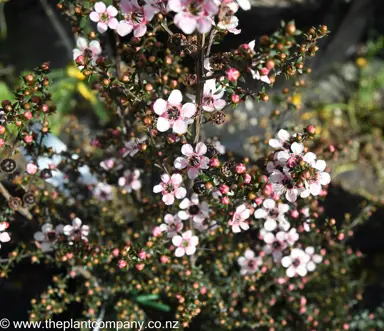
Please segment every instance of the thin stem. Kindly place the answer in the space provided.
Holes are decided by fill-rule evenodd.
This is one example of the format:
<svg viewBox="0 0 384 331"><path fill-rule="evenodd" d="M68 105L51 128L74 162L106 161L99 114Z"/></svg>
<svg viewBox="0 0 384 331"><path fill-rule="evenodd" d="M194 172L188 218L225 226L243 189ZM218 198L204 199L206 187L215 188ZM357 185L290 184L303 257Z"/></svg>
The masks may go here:
<svg viewBox="0 0 384 331"><path fill-rule="evenodd" d="M58 18L55 14L51 7L48 3L47 0L40 0L40 2L44 10L46 15L51 23L54 29L60 37L63 42L66 49L70 58L72 57L72 53L73 47L72 43L65 30L61 24Z"/></svg>

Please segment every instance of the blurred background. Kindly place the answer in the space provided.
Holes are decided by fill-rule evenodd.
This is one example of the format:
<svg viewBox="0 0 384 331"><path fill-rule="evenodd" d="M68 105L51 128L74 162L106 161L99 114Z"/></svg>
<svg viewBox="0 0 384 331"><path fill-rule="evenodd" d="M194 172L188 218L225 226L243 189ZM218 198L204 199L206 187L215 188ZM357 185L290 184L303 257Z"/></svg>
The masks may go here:
<svg viewBox="0 0 384 331"><path fill-rule="evenodd" d="M330 36L322 40L320 50L310 64L312 71L307 89L294 95L292 101L297 109L295 116L304 125L310 122L319 126L324 143L334 146L338 154L330 163L333 175L332 187L326 200L326 214L340 222L346 217L356 217L366 203L384 200L384 144L383 140L384 118L384 19L384 0L251 0L252 8L249 12L238 12L242 33L238 36L229 36L223 47L230 48L272 32L279 27L281 21L295 20L298 29L305 30L314 25L325 24L331 32ZM22 72L27 71L46 61L50 61L53 71L51 77L54 81L52 92L58 107L52 132L59 137L72 113L80 114L90 130L99 128L108 118L106 111L72 63L72 52L75 42L70 25L56 8L57 0L0 0L0 100L11 98L11 92ZM364 225L359 227L352 245L366 254L366 287L365 302L367 307L376 307L384 301L384 210L381 206ZM213 129L206 134L217 134L228 149L252 157L253 142L262 132L265 121L277 106L278 102L271 92L272 103L260 104L249 101L234 111L230 122L219 129ZM16 316L20 319L27 319L30 299L42 290L50 280L53 271L42 267L29 265L29 272L20 273L25 267L16 268L9 280L0 280L0 315ZM284 87L284 78L274 89L277 95Z"/></svg>

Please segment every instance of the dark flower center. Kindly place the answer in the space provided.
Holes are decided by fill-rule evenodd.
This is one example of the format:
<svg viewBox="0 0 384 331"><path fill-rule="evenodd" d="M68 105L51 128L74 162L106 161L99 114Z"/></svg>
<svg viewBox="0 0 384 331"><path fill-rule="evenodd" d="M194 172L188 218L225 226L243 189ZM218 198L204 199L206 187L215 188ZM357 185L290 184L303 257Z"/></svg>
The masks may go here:
<svg viewBox="0 0 384 331"><path fill-rule="evenodd" d="M281 247L281 243L279 241L275 241L272 245L273 248L275 249L279 249Z"/></svg>
<svg viewBox="0 0 384 331"><path fill-rule="evenodd" d="M191 207L190 205L188 212L189 210L189 214L193 215L197 215L200 211L200 209L198 205L192 205Z"/></svg>
<svg viewBox="0 0 384 331"><path fill-rule="evenodd" d="M195 155L191 157L189 161L190 165L194 167L199 165L200 164L200 160L199 156Z"/></svg>
<svg viewBox="0 0 384 331"><path fill-rule="evenodd" d="M170 193L174 191L174 189L173 184L169 183L171 184L166 184L165 187L165 191L168 193Z"/></svg>
<svg viewBox="0 0 384 331"><path fill-rule="evenodd" d="M292 264L294 267L298 267L300 264L300 260L296 258L296 260L295 258L292 262Z"/></svg>
<svg viewBox="0 0 384 331"><path fill-rule="evenodd" d="M174 107L172 107L168 109L167 114L167 118L170 120L175 120L179 118L179 112L178 108Z"/></svg>

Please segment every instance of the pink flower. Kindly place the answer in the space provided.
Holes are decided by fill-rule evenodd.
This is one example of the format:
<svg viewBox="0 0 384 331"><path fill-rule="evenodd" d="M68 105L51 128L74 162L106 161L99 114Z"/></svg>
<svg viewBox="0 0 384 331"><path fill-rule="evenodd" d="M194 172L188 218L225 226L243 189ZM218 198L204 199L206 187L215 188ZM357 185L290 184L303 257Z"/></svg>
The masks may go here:
<svg viewBox="0 0 384 331"><path fill-rule="evenodd" d="M236 210L232 218L228 223L232 228L233 233L238 233L242 230L246 231L247 230L249 229L249 225L247 219L249 218L250 214L250 210L246 208L247 207L243 204L236 208Z"/></svg>
<svg viewBox="0 0 384 331"><path fill-rule="evenodd" d="M87 40L85 38L79 37L76 42L77 47L73 51L73 59L76 60L79 56L83 56L88 57L91 61L91 65L96 65L96 61L101 53L102 51L101 47L99 42L95 40L91 41L88 46L88 44ZM80 70L84 68L84 66L79 66Z"/></svg>
<svg viewBox="0 0 384 331"><path fill-rule="evenodd" d="M161 224L160 226L161 230L167 232L167 238L171 238L175 236L183 229L183 225L182 221L179 216L176 215L174 216L170 214L165 214L164 219L165 224Z"/></svg>
<svg viewBox="0 0 384 331"><path fill-rule="evenodd" d="M162 198L163 202L167 205L171 205L174 203L175 197L178 199L183 199L186 194L186 189L180 186L182 182L182 176L179 174L173 174L171 177L167 174L163 174L161 177L162 182L154 187L153 190L154 193L162 193L163 197Z"/></svg>
<svg viewBox="0 0 384 331"><path fill-rule="evenodd" d="M34 175L38 170L38 166L34 163L28 163L26 167L26 172L31 175Z"/></svg>
<svg viewBox="0 0 384 331"><path fill-rule="evenodd" d="M181 149L181 153L187 157L179 157L174 161L174 165L176 169L181 169L188 168L188 177L191 179L195 179L199 174L200 170L209 169L209 158L203 155L207 153L207 147L204 143L200 142L195 146L195 152L190 144L184 144Z"/></svg>
<svg viewBox="0 0 384 331"><path fill-rule="evenodd" d="M89 226L85 225L82 225L82 221L78 218L74 218L72 222L72 225L68 225L64 226L63 231L63 232L69 239L71 244L73 240L74 240L83 239L81 240L88 241L88 239L87 238L89 234Z"/></svg>
<svg viewBox="0 0 384 331"><path fill-rule="evenodd" d="M201 33L206 33L210 31L212 26L212 16L218 14L218 7L214 1L215 0L168 0L168 10L172 11L177 13L174 18L175 25L179 27L185 34L191 34L197 29Z"/></svg>
<svg viewBox="0 0 384 331"><path fill-rule="evenodd" d="M236 35L240 33L241 31L240 29L236 29L239 23L239 19L233 15L238 11L239 5L234 1L228 0L230 1L223 1L221 5L220 12L218 16L219 20L217 27L220 29L225 30Z"/></svg>
<svg viewBox="0 0 384 331"><path fill-rule="evenodd" d="M108 30L108 28L112 29L116 29L118 25L118 21L115 17L118 13L117 9L113 6L109 5L107 9L106 5L102 2L97 2L94 6L94 11L90 13L90 18L93 22L97 22L97 28L100 33L103 33Z"/></svg>
<svg viewBox="0 0 384 331"><path fill-rule="evenodd" d="M204 201L200 203L199 199L197 194L193 193L190 200L186 198L180 203L179 207L184 210L178 212L178 216L183 220L187 220L191 218L194 222L199 223L203 222L209 215L209 208L208 203Z"/></svg>
<svg viewBox="0 0 384 331"><path fill-rule="evenodd" d="M287 249L286 238L286 233L282 231L281 231L276 234L276 235L270 232L266 232L263 236L263 239L267 245L264 246L263 251L267 254L272 254L274 261L280 261L282 256L282 252L286 247Z"/></svg>
<svg viewBox="0 0 384 331"><path fill-rule="evenodd" d="M220 87L216 88L216 80L214 79L210 79L205 82L203 90L202 106L203 110L208 111L206 112L211 112L215 110L220 110L224 108L226 104L225 100L222 99L225 90Z"/></svg>
<svg viewBox="0 0 384 331"><path fill-rule="evenodd" d="M326 167L326 162L322 160L316 160L317 156L313 153L309 152L304 155L303 160L309 164L313 169L317 170L314 176L310 178L305 180L305 190L301 192L301 197L304 198L308 197L311 193L314 197L320 194L322 189L321 185L328 185L331 180L330 175L324 171Z"/></svg>
<svg viewBox="0 0 384 331"><path fill-rule="evenodd" d="M239 257L237 261L240 267L241 267L240 274L243 275L249 274L253 274L259 270L259 266L263 265L262 264L262 258L260 257L255 257L255 253L251 250L247 249L242 257Z"/></svg>
<svg viewBox="0 0 384 331"><path fill-rule="evenodd" d="M299 238L299 234L298 234L296 229L295 228L291 228L289 232L286 232L285 239L288 244L292 246Z"/></svg>
<svg viewBox="0 0 384 331"><path fill-rule="evenodd" d="M152 235L155 237L159 237L161 236L163 231L160 226L157 226L153 228L152 231Z"/></svg>
<svg viewBox="0 0 384 331"><path fill-rule="evenodd" d="M152 4L147 4L143 6L139 5L137 0L123 0L119 3L121 8L125 19L120 21L116 29L117 33L121 36L126 36L133 31L134 37L140 38L146 33L147 29L147 25L153 18L155 13L159 12L158 8Z"/></svg>
<svg viewBox="0 0 384 331"><path fill-rule="evenodd" d="M285 213L289 210L289 206L286 204L280 204L282 203L277 204L273 199L265 199L263 203L263 207L256 210L253 216L257 219L265 219L264 228L268 231L272 231L276 229L278 224L284 229L288 230L290 225L289 224L285 217Z"/></svg>
<svg viewBox="0 0 384 331"><path fill-rule="evenodd" d="M287 268L286 273L287 277L293 277L297 275L299 275L303 277L307 274L307 264L310 260L310 256L302 250L298 248L294 248L291 252L290 256L286 256L282 258L281 262L284 267Z"/></svg>
<svg viewBox="0 0 384 331"><path fill-rule="evenodd" d="M185 255L193 255L196 251L196 246L198 245L199 241L198 237L197 236L193 236L193 234L191 230L184 232L181 237L178 235L172 238L172 241L173 245L177 247L175 251L175 256L180 257L184 256Z"/></svg>
<svg viewBox="0 0 384 331"><path fill-rule="evenodd" d="M196 106L192 103L186 103L182 106L182 93L178 90L173 90L169 96L167 101L161 98L156 100L153 107L155 112L159 117L157 120L157 128L160 132L164 132L171 128L172 128L174 133L183 134L187 132L188 125L194 121L191 119L196 112Z"/></svg>
<svg viewBox="0 0 384 331"><path fill-rule="evenodd" d="M127 170L124 172L123 177L120 177L118 181L118 185L125 188L126 191L130 193L132 192L132 190L136 191L140 189L142 185L140 180L139 179L140 175L140 171L137 169L133 170L135 171Z"/></svg>
<svg viewBox="0 0 384 331"><path fill-rule="evenodd" d="M237 69L233 68L231 68L226 70L226 76L230 82L235 82L239 79L240 75L240 73Z"/></svg>

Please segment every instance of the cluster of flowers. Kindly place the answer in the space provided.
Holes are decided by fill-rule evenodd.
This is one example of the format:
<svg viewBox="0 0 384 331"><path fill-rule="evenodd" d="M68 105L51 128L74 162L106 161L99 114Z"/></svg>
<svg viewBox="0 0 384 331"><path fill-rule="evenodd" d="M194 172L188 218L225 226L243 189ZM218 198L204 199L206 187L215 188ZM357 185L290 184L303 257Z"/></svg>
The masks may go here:
<svg viewBox="0 0 384 331"><path fill-rule="evenodd" d="M75 10L80 35L85 35L80 26L81 19L95 22L100 35L110 29L115 31L116 61L106 61L96 33L88 33L91 42L80 36L72 57L85 76L92 76L90 83L114 118L91 139L77 140L77 134L72 134L71 144L60 151L42 145L47 129L41 137L33 131L23 116L22 131L30 130L30 139L20 144L5 133L4 144L10 157L21 146L28 162L20 177L8 170L8 179L29 189L30 204L6 196L8 206L0 207L3 216L13 218L19 213L44 225L34 235L35 240L27 255L35 262L39 257L47 263L55 263L69 272L34 303L31 319L50 318L66 309L68 303L84 301L84 314L89 318L98 317L104 301L113 302L118 319L144 319L143 305L166 310L163 304L147 298L167 297L170 304L176 303L175 316L186 328L198 314L216 315L211 329L219 325L239 329L293 324L291 310L310 310L298 289L303 289L314 274L308 275L320 263L331 264L324 248L310 238L321 235L312 229L321 209L316 199L324 195L330 179L325 162L304 148L304 142L313 138L316 128L308 126L304 133L291 135L283 129L268 144L274 149L264 167L246 158L227 153L218 140L203 139L202 126L207 123L224 124L226 112L250 96L267 102L265 89L274 82L279 71L291 75L302 69L305 56L315 53L315 42L326 34L326 26L308 33L301 44L295 41L295 27L291 23L273 36L241 45L231 53L212 53L211 46L222 32L240 33L236 13L240 7L245 10L250 9L249 1L183 0L155 1L122 0L109 6L102 2L63 2L64 10L71 14ZM48 99L49 91L39 89L46 80L32 75L17 97L18 103L4 103L3 108L18 122L32 93L37 90ZM43 99L32 103L37 115L33 120L47 123L50 108ZM237 83L249 77L263 82L261 89L255 93ZM65 293L68 279L84 277L84 285L79 285L75 296ZM0 241L4 243L10 240L7 221L0 224ZM316 329L316 313L308 313L307 329ZM275 318L272 307L277 303L289 307ZM164 39L159 33L169 33L168 47L162 47ZM82 124L70 127L85 135ZM72 225L60 225L61 219L72 219ZM262 146L257 154L265 154L268 146ZM43 158L49 158L46 168L40 164ZM78 217L89 220L85 226ZM297 52L292 44L302 45ZM175 23L167 25L168 17ZM133 267L138 272L126 272ZM18 251L9 256L17 258ZM17 142L13 147L8 141Z"/></svg>

